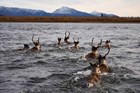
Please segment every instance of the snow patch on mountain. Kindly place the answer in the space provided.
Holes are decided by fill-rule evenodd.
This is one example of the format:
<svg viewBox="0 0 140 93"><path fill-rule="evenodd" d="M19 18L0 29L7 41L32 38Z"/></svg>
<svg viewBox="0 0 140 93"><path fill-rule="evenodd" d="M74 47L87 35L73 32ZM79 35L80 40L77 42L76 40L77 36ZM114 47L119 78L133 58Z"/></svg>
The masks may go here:
<svg viewBox="0 0 140 93"><path fill-rule="evenodd" d="M85 12L79 11L75 9L63 6L63 7L60 8L55 10L53 13L54 14L63 14L71 16L92 16L92 15Z"/></svg>

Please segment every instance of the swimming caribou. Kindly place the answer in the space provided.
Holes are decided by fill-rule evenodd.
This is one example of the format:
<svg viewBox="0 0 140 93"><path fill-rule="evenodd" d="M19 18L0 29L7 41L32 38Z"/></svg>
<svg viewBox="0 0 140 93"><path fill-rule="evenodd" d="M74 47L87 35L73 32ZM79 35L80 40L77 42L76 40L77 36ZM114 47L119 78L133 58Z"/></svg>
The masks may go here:
<svg viewBox="0 0 140 93"><path fill-rule="evenodd" d="M74 43L74 46L67 48L71 51L75 51L79 50L79 38L74 37L73 39Z"/></svg>
<svg viewBox="0 0 140 93"><path fill-rule="evenodd" d="M101 73L99 65L94 65L94 68L96 69L93 69L91 74L88 79L87 84L88 88L99 85L101 80L100 81L101 77L100 75Z"/></svg>
<svg viewBox="0 0 140 93"><path fill-rule="evenodd" d="M99 42L97 46L96 47L93 43L94 38L92 38L92 40L90 44L90 45L92 48L91 49L92 51L86 55L85 55L81 58L88 61L90 60L98 58L99 52L98 54L98 49L101 45L102 43L102 39L100 40L100 44Z"/></svg>
<svg viewBox="0 0 140 93"><path fill-rule="evenodd" d="M66 31L65 34L64 42L67 44L70 44L70 42L68 41L70 37L70 32L68 31Z"/></svg>
<svg viewBox="0 0 140 93"><path fill-rule="evenodd" d="M35 41L34 39L34 35L32 38L32 41L34 45L35 46L30 49L32 51L41 51L41 46L39 41L39 37L38 40Z"/></svg>
<svg viewBox="0 0 140 93"><path fill-rule="evenodd" d="M20 49L17 49L17 51L25 51L29 50L29 45L28 44L24 44L24 47Z"/></svg>
<svg viewBox="0 0 140 93"><path fill-rule="evenodd" d="M111 40L106 40L105 43L104 47L107 48L111 48L111 43L110 45Z"/></svg>

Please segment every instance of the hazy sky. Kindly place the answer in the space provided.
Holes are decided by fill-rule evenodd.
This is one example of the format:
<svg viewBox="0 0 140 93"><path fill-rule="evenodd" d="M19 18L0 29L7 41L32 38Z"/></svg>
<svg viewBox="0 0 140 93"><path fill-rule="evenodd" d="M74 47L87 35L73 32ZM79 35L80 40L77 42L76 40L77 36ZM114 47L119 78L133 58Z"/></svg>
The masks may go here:
<svg viewBox="0 0 140 93"><path fill-rule="evenodd" d="M120 16L140 16L140 0L0 0L0 6L16 7L25 8L36 9L43 10L47 12L52 12L56 9L61 8L59 7L65 6L76 9L82 11L88 12L89 13L95 11L107 13L111 13L116 14Z"/></svg>

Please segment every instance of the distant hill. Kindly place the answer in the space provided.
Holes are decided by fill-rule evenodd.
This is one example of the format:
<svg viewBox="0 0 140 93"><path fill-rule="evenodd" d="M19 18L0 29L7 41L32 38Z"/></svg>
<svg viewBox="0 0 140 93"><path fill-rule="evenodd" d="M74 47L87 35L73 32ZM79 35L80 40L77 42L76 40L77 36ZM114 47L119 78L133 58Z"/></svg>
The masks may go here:
<svg viewBox="0 0 140 93"><path fill-rule="evenodd" d="M113 14L102 13L100 12L94 11L89 14L100 17L119 17L117 15Z"/></svg>
<svg viewBox="0 0 140 93"><path fill-rule="evenodd" d="M22 8L8 7L0 6L0 16L79 16L83 17L86 16L90 16L103 17L101 16L108 17L115 17L118 15L110 14L109 14L97 12L88 13L77 10L72 8L66 7L64 7L64 6L60 8L55 10L54 12L50 13L46 12L42 10L38 10L28 9Z"/></svg>
<svg viewBox="0 0 140 93"><path fill-rule="evenodd" d="M18 8L8 7L0 6L0 15L3 16L47 16L51 14L44 12L46 11L40 10L26 9L22 8Z"/></svg>
<svg viewBox="0 0 140 93"><path fill-rule="evenodd" d="M67 7L62 7L60 8L55 10L52 14L57 14L58 16L58 14L70 16L95 16L90 14L89 14L85 12L79 11L75 9Z"/></svg>

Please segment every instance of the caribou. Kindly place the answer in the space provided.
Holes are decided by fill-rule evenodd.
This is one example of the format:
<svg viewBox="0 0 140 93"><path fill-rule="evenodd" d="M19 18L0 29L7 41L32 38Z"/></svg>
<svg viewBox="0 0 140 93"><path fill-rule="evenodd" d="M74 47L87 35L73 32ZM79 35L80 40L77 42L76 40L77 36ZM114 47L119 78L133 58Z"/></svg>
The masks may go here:
<svg viewBox="0 0 140 93"><path fill-rule="evenodd" d="M73 39L74 43L74 48L77 50L79 50L79 45L78 47L79 42L79 38L77 38L77 41L74 37Z"/></svg>
<svg viewBox="0 0 140 93"><path fill-rule="evenodd" d="M84 57L81 57L85 59L83 60L90 60L98 58L98 53L99 55L98 50L99 46L100 47L102 43L102 39L100 40L100 44L99 42L97 46L92 45L94 44L93 43L94 38L92 38L92 40L90 44L91 48L92 46L91 51L92 49L91 53L86 54L88 55L84 55Z"/></svg>
<svg viewBox="0 0 140 93"><path fill-rule="evenodd" d="M29 50L29 45L28 44L24 44L24 47L21 49L17 49L17 51L25 51Z"/></svg>
<svg viewBox="0 0 140 93"><path fill-rule="evenodd" d="M64 42L67 44L72 44L68 41L70 37L70 32L68 31L66 31L65 34Z"/></svg>
<svg viewBox="0 0 140 93"><path fill-rule="evenodd" d="M106 61L106 57L109 53L110 52L110 48L108 48L108 52L104 55L105 56L99 55L98 59L98 63L94 64L90 63L90 65L92 68L95 68L95 70L93 69L91 75L89 76L88 85L89 88L100 84L100 78L102 74L110 72L110 70L109 66L108 66Z"/></svg>
<svg viewBox="0 0 140 93"><path fill-rule="evenodd" d="M106 40L105 43L104 47L107 48L111 48L111 44L110 43L111 41L110 40Z"/></svg>
<svg viewBox="0 0 140 93"><path fill-rule="evenodd" d="M60 46L61 44L61 39L63 38L59 37L58 38L57 37L58 41L57 45Z"/></svg>
<svg viewBox="0 0 140 93"><path fill-rule="evenodd" d="M74 44L74 46L70 47L67 48L71 51L75 51L79 50L79 44L78 46L79 42L79 38L75 39L77 38L73 38Z"/></svg>
<svg viewBox="0 0 140 93"><path fill-rule="evenodd" d="M98 60L99 64L98 62L99 66L99 67L101 71L101 73L105 73L110 72L110 69L108 65L107 64L106 56L109 54L110 50L110 48L108 48L108 52L104 55L105 56L99 55Z"/></svg>
<svg viewBox="0 0 140 93"><path fill-rule="evenodd" d="M100 75L101 73L99 65L94 65L95 69L93 69L91 75L89 77L87 85L88 85L88 88L99 85L100 83L100 78L101 80Z"/></svg>
<svg viewBox="0 0 140 93"><path fill-rule="evenodd" d="M41 51L41 46L39 41L39 37L38 40L35 41L34 39L34 35L32 38L32 41L34 45L35 46L30 49L32 51Z"/></svg>

